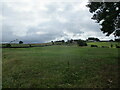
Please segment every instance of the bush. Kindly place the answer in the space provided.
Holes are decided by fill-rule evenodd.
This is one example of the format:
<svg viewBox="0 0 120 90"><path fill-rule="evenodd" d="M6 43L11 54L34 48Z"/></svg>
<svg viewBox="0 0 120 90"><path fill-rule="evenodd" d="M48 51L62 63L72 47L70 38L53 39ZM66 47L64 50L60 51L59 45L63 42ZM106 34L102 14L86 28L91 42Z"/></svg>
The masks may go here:
<svg viewBox="0 0 120 90"><path fill-rule="evenodd" d="M79 46L87 46L87 43L86 42L82 40L78 40L77 43Z"/></svg>
<svg viewBox="0 0 120 90"><path fill-rule="evenodd" d="M91 45L91 47L99 47L96 45Z"/></svg>
<svg viewBox="0 0 120 90"><path fill-rule="evenodd" d="M117 42L120 42L120 38L114 40Z"/></svg>
<svg viewBox="0 0 120 90"><path fill-rule="evenodd" d="M11 46L11 44L6 44L6 47L10 48Z"/></svg>
<svg viewBox="0 0 120 90"><path fill-rule="evenodd" d="M110 48L107 46L102 46L102 48Z"/></svg>
<svg viewBox="0 0 120 90"><path fill-rule="evenodd" d="M23 41L19 41L19 44L23 44Z"/></svg>
<svg viewBox="0 0 120 90"><path fill-rule="evenodd" d="M116 48L120 48L120 46L116 45Z"/></svg>

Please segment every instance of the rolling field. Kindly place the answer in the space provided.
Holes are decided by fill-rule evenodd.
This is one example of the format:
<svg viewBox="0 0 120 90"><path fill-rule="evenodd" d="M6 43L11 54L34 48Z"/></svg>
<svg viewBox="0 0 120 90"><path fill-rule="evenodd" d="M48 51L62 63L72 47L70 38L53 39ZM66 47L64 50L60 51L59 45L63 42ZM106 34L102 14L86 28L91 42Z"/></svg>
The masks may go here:
<svg viewBox="0 0 120 90"><path fill-rule="evenodd" d="M115 88L119 87L118 84L118 49L116 48L93 48L87 47L67 46L63 46L58 45L58 46L37 47L29 48L3 48L2 54L2 62L3 66L2 69L2 73L3 77L2 78L2 82L3 88Z"/></svg>

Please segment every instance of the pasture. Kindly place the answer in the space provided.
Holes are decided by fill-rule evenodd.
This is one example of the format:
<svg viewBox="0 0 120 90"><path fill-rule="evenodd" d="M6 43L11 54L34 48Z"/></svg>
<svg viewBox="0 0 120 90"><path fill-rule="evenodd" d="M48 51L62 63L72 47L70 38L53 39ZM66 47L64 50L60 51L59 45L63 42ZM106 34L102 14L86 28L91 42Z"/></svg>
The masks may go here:
<svg viewBox="0 0 120 90"><path fill-rule="evenodd" d="M116 42L87 42L88 46L93 45L97 45L98 47L105 46L111 47L111 43L113 46L114 49L116 45L119 45L120 47L120 43Z"/></svg>
<svg viewBox="0 0 120 90"><path fill-rule="evenodd" d="M2 51L2 79L2 84L3 88L115 88L119 87L118 84L118 50L120 49L114 48L98 48L84 47L59 45L55 45L53 46L40 47L26 48L3 48Z"/></svg>

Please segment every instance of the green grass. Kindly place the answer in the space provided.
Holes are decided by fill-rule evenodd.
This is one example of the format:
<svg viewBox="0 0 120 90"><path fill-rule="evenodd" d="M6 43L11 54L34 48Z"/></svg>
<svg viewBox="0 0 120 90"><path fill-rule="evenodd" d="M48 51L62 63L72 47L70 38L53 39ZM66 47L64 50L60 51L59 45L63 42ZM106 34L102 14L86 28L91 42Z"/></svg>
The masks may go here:
<svg viewBox="0 0 120 90"><path fill-rule="evenodd" d="M99 47L104 46L112 47L111 46L112 43L113 47L114 49L115 47L115 45L119 45L120 47L120 43L116 42L87 42L88 46L93 45L98 45Z"/></svg>
<svg viewBox="0 0 120 90"><path fill-rule="evenodd" d="M118 49L114 48L94 48L86 47L68 46L47 46L49 47L44 47L24 48L4 48L3 51L2 62L3 66L3 70L2 75L3 75L2 80L3 88L53 88L57 87L58 88L91 88L117 88L118 86Z"/></svg>
<svg viewBox="0 0 120 90"><path fill-rule="evenodd" d="M94 45L98 45L99 47L104 46L105 46L111 47L111 43L115 49L116 44L117 45L119 45L120 47L120 43L116 42L87 42L88 46ZM12 47L18 47L16 46L20 47L25 46L29 46L29 44L11 44ZM30 44L33 46L48 45L51 45L51 43L43 43L39 44ZM4 45L0 44L0 46L6 46L6 44L2 44ZM73 46L74 44L69 44ZM62 44L65 45L67 44ZM75 45L75 46L76 46L77 45Z"/></svg>
<svg viewBox="0 0 120 90"><path fill-rule="evenodd" d="M0 90L2 87L2 48L0 48Z"/></svg>

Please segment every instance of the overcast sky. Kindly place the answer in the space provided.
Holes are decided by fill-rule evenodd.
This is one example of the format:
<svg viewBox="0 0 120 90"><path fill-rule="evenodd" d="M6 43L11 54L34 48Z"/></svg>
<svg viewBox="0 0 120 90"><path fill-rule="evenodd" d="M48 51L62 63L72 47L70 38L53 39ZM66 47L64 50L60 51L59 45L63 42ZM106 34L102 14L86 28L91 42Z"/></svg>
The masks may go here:
<svg viewBox="0 0 120 90"><path fill-rule="evenodd" d="M89 8L86 7L87 3L87 0L80 0L79 2L74 0L65 1L59 0L50 1L46 0L19 0L19 3L18 0L5 0L1 2L0 3L0 11L1 9L0 16L0 22L2 22L2 41L4 42L8 42L17 39L27 43L38 42L40 43L45 42L57 40L80 39L86 39L89 37L96 37L102 40L103 39L112 39L113 37L114 36L107 37L100 31L100 27L98 23L95 23L95 21L91 19L92 15L89 11Z"/></svg>

